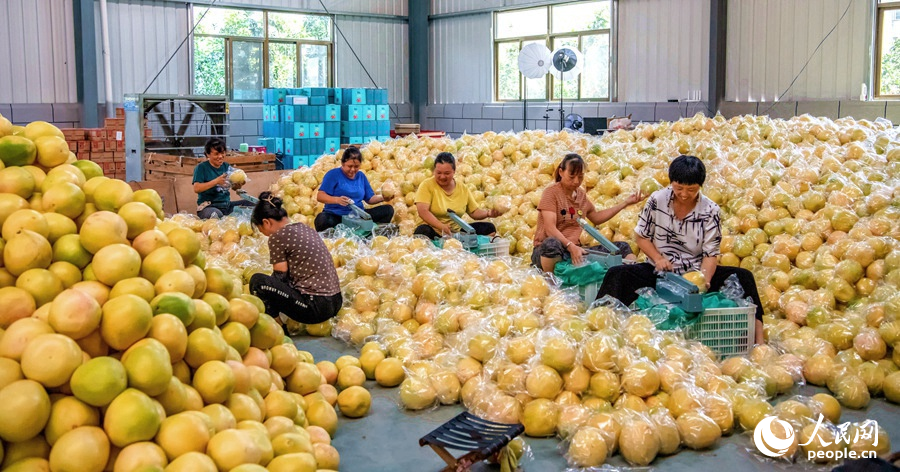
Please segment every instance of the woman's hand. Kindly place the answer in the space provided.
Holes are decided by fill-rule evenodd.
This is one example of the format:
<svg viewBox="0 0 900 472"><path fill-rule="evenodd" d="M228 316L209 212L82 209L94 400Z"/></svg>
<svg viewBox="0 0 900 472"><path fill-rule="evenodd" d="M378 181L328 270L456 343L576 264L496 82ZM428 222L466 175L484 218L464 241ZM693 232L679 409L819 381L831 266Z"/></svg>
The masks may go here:
<svg viewBox="0 0 900 472"><path fill-rule="evenodd" d="M631 205L639 202L646 198L646 194L645 196L641 191L642 190L638 190L638 191L628 197L625 201L626 205Z"/></svg>
<svg viewBox="0 0 900 472"><path fill-rule="evenodd" d="M655 266L656 270L661 272L664 271L672 271L673 267L672 263L666 258L664 256L660 256L659 258L654 261Z"/></svg>
<svg viewBox="0 0 900 472"><path fill-rule="evenodd" d="M450 226L447 224L443 224L443 223L438 227L436 228L440 233L443 236L449 236L452 234L452 230Z"/></svg>
<svg viewBox="0 0 900 472"><path fill-rule="evenodd" d="M571 257L573 265L579 265L582 263L585 252L583 248L570 242L567 245L567 249Z"/></svg>
<svg viewBox="0 0 900 472"><path fill-rule="evenodd" d="M214 181L215 185L224 186L226 183L226 174L222 174L212 181L213 183Z"/></svg>
<svg viewBox="0 0 900 472"><path fill-rule="evenodd" d="M342 196L340 197L336 197L337 199L336 203L343 206L348 206L353 203L352 199L346 196Z"/></svg>

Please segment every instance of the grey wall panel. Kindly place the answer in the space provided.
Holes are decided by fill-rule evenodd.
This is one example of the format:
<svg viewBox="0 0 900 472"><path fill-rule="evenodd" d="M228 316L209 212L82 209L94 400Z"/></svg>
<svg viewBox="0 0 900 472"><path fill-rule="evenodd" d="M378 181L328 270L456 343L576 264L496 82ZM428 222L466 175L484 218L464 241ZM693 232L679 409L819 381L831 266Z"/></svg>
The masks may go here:
<svg viewBox="0 0 900 472"><path fill-rule="evenodd" d="M858 98L866 76L871 38L872 19L869 13L870 2L857 0L850 1L850 10L814 55L816 47L836 24L848 5L848 0L731 0L728 5L726 76L726 99L732 101L814 100ZM808 59L810 63L787 93L781 96L798 74Z"/></svg>
<svg viewBox="0 0 900 472"><path fill-rule="evenodd" d="M73 11L72 0L6 0L0 3L0 17L5 17L4 25L0 29L0 79L0 103L69 103L77 101L75 75Z"/></svg>
<svg viewBox="0 0 900 472"><path fill-rule="evenodd" d="M627 0L619 2L618 54L618 100L624 102L664 102L670 99L706 100L708 79L709 33L709 0Z"/></svg>
<svg viewBox="0 0 900 472"><path fill-rule="evenodd" d="M162 72L147 93L166 94L188 94L190 81L189 59L190 41L186 42L167 66L163 66L188 33L189 9L183 4L154 0L108 1L108 7L113 97L114 103L121 103L125 93L142 93L156 74ZM101 34L99 6L98 1L95 7L97 30L99 93L101 103L105 98Z"/></svg>
<svg viewBox="0 0 900 472"><path fill-rule="evenodd" d="M429 47L431 58L429 80L429 102L434 103L478 103L491 102L493 98L493 68L492 13L477 14L436 20L431 22Z"/></svg>
<svg viewBox="0 0 900 472"><path fill-rule="evenodd" d="M346 38L335 32L335 87L370 87L374 86L366 73L366 69L378 86L389 90L389 99L391 103L404 103L409 101L409 84L408 75L409 65L408 24L404 21L348 16L339 16L336 22ZM362 63L357 60L350 48L355 51Z"/></svg>
<svg viewBox="0 0 900 472"><path fill-rule="evenodd" d="M488 9L506 9L523 8L533 6L545 5L555 3L567 3L566 1L536 0L432 0L432 14L435 15L443 14L458 13Z"/></svg>
<svg viewBox="0 0 900 472"><path fill-rule="evenodd" d="M407 0L325 0L325 5L330 13L360 13L399 16L407 16ZM321 4L318 0L219 0L216 5L233 6L242 6L286 10L320 12L324 11ZM187 0L193 3L211 3L207 0Z"/></svg>

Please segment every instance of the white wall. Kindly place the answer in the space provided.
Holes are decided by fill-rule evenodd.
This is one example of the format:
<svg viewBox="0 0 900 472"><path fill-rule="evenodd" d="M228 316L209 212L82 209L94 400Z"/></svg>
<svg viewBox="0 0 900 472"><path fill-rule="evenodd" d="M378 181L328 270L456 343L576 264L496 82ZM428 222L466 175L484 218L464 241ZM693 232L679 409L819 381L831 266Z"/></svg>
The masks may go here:
<svg viewBox="0 0 900 472"><path fill-rule="evenodd" d="M406 21L349 16L338 16L335 23L343 31L346 40L335 30L335 87L361 87L366 88L374 86L366 73L366 69L379 87L388 89L390 103L404 103L409 101L409 64L408 25ZM350 50L350 46L355 50L365 69Z"/></svg>
<svg viewBox="0 0 900 472"><path fill-rule="evenodd" d="M407 0L324 0L325 5L330 13L361 13L400 16L407 16ZM286 10L323 12L322 6L318 0L218 0L215 6L226 6L257 7ZM177 0L182 4L186 2L191 3L208 4L211 0Z"/></svg>
<svg viewBox="0 0 900 472"><path fill-rule="evenodd" d="M493 64L492 13L487 13L476 14L435 20L431 22L429 44L430 55L429 74L429 103L479 103L492 101Z"/></svg>
<svg viewBox="0 0 900 472"><path fill-rule="evenodd" d="M0 103L68 103L77 102L77 91L75 77L75 48L72 0L2 0L0 7L0 56Z"/></svg>
<svg viewBox="0 0 900 472"><path fill-rule="evenodd" d="M728 6L726 73L726 99L730 101L773 101L776 97L780 100L817 100L858 98L870 64L869 48L873 29L870 13L871 1L857 0L730 0ZM839 20L849 1L851 6L846 16L813 56L814 49ZM812 60L788 93L780 97L810 57Z"/></svg>
<svg viewBox="0 0 900 472"><path fill-rule="evenodd" d="M184 3L162 2L155 0L126 0L122 1L108 1L108 7L113 97L114 103L122 103L125 93L143 93L155 75L161 70L163 71L147 92L158 94L188 94L191 74L189 63L190 44L186 43L178 50L179 45L188 33L189 11ZM97 65L99 88L99 100L105 103L105 97L99 3L95 4L95 19L97 30ZM177 48L178 52L166 68L162 67Z"/></svg>
<svg viewBox="0 0 900 472"><path fill-rule="evenodd" d="M709 0L621 0L619 4L618 31L618 102L664 102L670 99L707 99L709 43ZM699 92L700 96L692 95Z"/></svg>

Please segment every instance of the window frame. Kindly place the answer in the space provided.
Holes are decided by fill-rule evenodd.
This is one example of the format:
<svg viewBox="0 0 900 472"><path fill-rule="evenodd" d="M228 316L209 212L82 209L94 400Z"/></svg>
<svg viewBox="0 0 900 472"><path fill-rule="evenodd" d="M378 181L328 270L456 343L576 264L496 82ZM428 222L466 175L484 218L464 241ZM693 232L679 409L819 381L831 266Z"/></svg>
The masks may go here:
<svg viewBox="0 0 900 472"><path fill-rule="evenodd" d="M598 4L604 2L609 3L610 19L610 27L602 29L570 31L557 33L553 33L553 7L581 2L572 2L549 4L538 7L529 7L494 11L492 24L493 34L493 74L494 102L521 102L525 96L525 79L521 72L518 74L519 92L519 99L500 99L499 76L500 69L499 52L500 44L518 42L520 51L523 42L543 40L546 47L553 51L552 45L557 38L576 38L580 52L584 36L599 36L604 34L608 37L609 51L607 73L608 97L582 97L582 77L580 73L577 80L578 97L563 97L567 101L600 101L611 102L614 88L612 84L614 59L613 34L615 18L615 9L614 0L597 0ZM498 27L498 16L507 13L522 10L536 9L543 8L547 9L547 35L538 35L511 37L497 39L496 34ZM545 82L544 99L528 99L542 101L554 101L560 98L554 96L557 79L549 71L544 78Z"/></svg>
<svg viewBox="0 0 900 472"><path fill-rule="evenodd" d="M233 98L234 89L233 64L233 41L250 42L258 42L262 44L262 71L263 89L270 87L269 62L270 54L269 47L270 43L285 44L293 44L295 48L295 81L294 88L302 88L302 45L315 45L326 46L328 59L327 72L327 87L333 87L334 81L334 19L333 15L310 12L273 10L269 9L226 7L217 7L224 10L253 11L262 11L263 34L261 37L251 36L198 33L192 33L190 53L191 73L191 92L196 94L195 72L195 56L194 40L199 37L224 39L225 83L225 95L230 102L251 103L258 103L263 100L237 100ZM330 34L332 39L326 40L275 38L269 38L269 13L283 13L327 17L331 25ZM197 18L192 7L191 15L192 19L192 25L196 25Z"/></svg>

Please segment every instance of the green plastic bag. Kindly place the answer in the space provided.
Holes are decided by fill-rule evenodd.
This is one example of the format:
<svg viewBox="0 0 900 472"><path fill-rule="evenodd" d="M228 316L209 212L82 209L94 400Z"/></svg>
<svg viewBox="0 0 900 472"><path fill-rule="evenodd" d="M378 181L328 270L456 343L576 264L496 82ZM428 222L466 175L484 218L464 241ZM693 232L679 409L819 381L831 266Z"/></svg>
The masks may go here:
<svg viewBox="0 0 900 472"><path fill-rule="evenodd" d="M670 330L682 328L693 325L701 319L703 313L687 313L678 307L664 303L659 299L644 293L634 303L635 307L642 312L661 330ZM704 294L702 301L704 310L713 309L738 307L737 303L717 291Z"/></svg>
<svg viewBox="0 0 900 472"><path fill-rule="evenodd" d="M580 286L602 282L607 272L607 268L597 262L591 262L578 266L573 265L570 261L562 261L557 263L554 269L554 275L561 281L563 286Z"/></svg>

